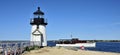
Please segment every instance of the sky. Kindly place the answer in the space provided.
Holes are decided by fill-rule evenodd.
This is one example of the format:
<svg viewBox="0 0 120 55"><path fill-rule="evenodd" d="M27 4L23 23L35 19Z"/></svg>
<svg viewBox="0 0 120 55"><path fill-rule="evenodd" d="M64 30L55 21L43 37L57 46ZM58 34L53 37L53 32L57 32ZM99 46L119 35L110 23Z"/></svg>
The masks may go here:
<svg viewBox="0 0 120 55"><path fill-rule="evenodd" d="M30 40L31 27L30 23L30 19L33 18L34 18L33 13L34 12L36 11L38 6L40 6L41 10L45 13L44 18L48 20L48 24L46 27L47 39L50 40L66 39L70 39L72 34L73 39L74 38L78 38L84 40L120 40L120 0L0 0L0 40Z"/></svg>

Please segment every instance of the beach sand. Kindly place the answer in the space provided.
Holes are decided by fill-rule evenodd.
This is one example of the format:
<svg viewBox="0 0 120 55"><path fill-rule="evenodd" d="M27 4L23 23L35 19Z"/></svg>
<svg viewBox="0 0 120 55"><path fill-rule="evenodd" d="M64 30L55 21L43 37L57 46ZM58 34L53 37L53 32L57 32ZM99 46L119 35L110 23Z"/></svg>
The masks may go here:
<svg viewBox="0 0 120 55"><path fill-rule="evenodd" d="M65 47L46 47L36 50L31 50L33 51L23 53L22 55L120 55L120 53L116 53L106 52L92 51L84 50L77 50L77 51L64 48Z"/></svg>

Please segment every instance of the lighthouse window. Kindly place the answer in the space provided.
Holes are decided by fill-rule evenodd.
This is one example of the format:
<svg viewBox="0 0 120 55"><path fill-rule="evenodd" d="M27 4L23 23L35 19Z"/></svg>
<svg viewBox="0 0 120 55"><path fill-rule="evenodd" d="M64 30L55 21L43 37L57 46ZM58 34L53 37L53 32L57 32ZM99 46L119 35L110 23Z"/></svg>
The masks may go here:
<svg viewBox="0 0 120 55"><path fill-rule="evenodd" d="M38 18L38 15L34 15L34 18Z"/></svg>
<svg viewBox="0 0 120 55"><path fill-rule="evenodd" d="M34 18L39 18L37 17L42 18L43 18L43 15L34 15Z"/></svg>

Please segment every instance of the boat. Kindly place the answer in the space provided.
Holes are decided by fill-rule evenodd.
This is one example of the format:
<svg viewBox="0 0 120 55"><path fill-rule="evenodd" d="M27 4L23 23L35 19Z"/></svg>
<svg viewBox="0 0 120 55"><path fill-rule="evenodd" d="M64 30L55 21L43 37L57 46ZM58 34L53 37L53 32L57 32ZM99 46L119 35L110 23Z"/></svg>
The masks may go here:
<svg viewBox="0 0 120 55"><path fill-rule="evenodd" d="M56 46L60 46L67 47L65 46L76 47L96 47L96 43L94 42L90 42L86 40L80 40L77 38L74 38L70 39L60 39L60 40L56 42Z"/></svg>

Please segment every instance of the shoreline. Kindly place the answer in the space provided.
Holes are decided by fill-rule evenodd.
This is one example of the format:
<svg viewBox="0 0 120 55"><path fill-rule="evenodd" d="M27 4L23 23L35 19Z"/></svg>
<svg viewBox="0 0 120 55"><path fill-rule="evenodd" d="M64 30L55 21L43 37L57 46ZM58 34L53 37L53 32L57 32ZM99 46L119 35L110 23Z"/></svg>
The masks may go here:
<svg viewBox="0 0 120 55"><path fill-rule="evenodd" d="M36 50L32 50L29 52L25 52L21 55L57 55L55 54L60 55L120 55L120 53L107 52L97 51L83 50L77 50L73 48L69 47L68 48L60 47L46 47Z"/></svg>

